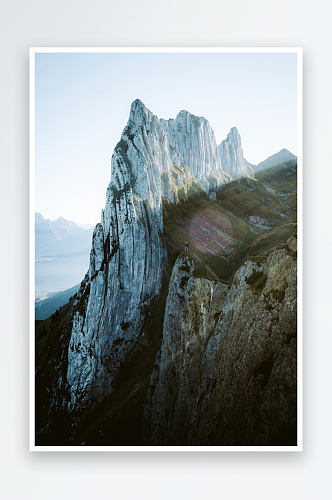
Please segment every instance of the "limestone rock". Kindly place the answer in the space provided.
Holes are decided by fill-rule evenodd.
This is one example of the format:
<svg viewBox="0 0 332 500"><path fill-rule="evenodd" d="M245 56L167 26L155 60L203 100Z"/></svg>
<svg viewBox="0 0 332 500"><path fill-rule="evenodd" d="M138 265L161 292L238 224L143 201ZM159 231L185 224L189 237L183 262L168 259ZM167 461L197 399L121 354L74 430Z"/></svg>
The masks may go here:
<svg viewBox="0 0 332 500"><path fill-rule="evenodd" d="M162 234L163 230L162 197L176 204L179 190L186 194L193 180L213 197L217 188L232 178L229 174L224 172L212 128L206 119L197 117L185 111L181 111L174 120L159 120L139 99L132 103L128 122L111 158L111 180L107 189L106 204L101 216L101 222L96 227L93 234L88 280L82 284L82 302L78 301L74 316L72 334L69 348L67 378L71 393L71 409L99 402L113 390L112 383L122 364L135 345L145 320L146 310L153 298L160 292L163 274L167 260ZM242 151L239 135L233 134L238 142L236 152Z"/></svg>
<svg viewBox="0 0 332 500"><path fill-rule="evenodd" d="M237 178L243 176L249 176L253 175L253 169L243 157L243 152L240 134L239 133L236 127L232 127L226 139L227 140L222 141L218 148L222 166L223 170L230 174L233 178Z"/></svg>
<svg viewBox="0 0 332 500"><path fill-rule="evenodd" d="M74 315L73 327L68 356L68 370L67 377L71 392L71 409L102 400L108 394L112 392L112 382L124 360L135 344L144 322L146 308L152 299L160 290L162 277L166 261L166 255L161 236L163 226L161 204L161 184L159 166L153 161L152 150L163 158L163 152L155 138L160 128L158 121L140 102L134 101L128 123L114 152L111 164L111 181L107 191L106 206L102 213L101 224L97 225L93 237L88 280L83 293L86 297L85 302L79 302ZM148 139L149 133L153 128L154 132ZM148 148L150 139L153 146Z"/></svg>
<svg viewBox="0 0 332 500"><path fill-rule="evenodd" d="M296 420L296 267L295 253L296 240L292 237L283 248L273 251L260 266L248 260L237 272L231 287L209 278L195 276L196 262L189 256L180 256L174 267L165 312L163 342L151 379L145 406L144 438L147 445L245 445L295 444Z"/></svg>

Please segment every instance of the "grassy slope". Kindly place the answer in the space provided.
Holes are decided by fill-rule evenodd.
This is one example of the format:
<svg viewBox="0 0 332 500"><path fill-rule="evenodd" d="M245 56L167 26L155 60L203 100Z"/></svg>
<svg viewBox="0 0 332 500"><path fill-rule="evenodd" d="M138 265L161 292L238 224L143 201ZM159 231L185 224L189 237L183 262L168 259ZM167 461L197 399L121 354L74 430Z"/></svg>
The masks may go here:
<svg viewBox="0 0 332 500"><path fill-rule="evenodd" d="M180 199L176 207L165 200L163 205L164 219L164 232L171 262L174 262L183 249L187 240L189 244L189 252L194 253L204 262L208 265L219 278L230 281L233 275L242 263L250 256L258 257L264 255L296 231L296 171L293 167L277 169L273 167L257 175L257 180L243 178L228 184L219 191L216 202L212 201L203 191L195 190L186 202ZM212 210L228 217L233 226L232 245L232 252L221 252L216 256L210 253L197 250L192 243L190 236L190 227L195 216L207 210ZM267 220L267 227L263 229L249 222L250 215L257 215Z"/></svg>

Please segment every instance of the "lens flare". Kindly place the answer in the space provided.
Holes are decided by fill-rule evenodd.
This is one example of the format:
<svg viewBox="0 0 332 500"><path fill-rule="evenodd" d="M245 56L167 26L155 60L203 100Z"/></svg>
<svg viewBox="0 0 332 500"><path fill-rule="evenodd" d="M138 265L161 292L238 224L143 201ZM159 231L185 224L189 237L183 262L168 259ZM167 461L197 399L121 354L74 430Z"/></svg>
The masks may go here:
<svg viewBox="0 0 332 500"><path fill-rule="evenodd" d="M197 249L203 252L209 252L213 254L217 254L221 252L231 243L233 231L231 222L225 215L220 212L212 210L207 210L197 215L192 221L189 232L192 243Z"/></svg>

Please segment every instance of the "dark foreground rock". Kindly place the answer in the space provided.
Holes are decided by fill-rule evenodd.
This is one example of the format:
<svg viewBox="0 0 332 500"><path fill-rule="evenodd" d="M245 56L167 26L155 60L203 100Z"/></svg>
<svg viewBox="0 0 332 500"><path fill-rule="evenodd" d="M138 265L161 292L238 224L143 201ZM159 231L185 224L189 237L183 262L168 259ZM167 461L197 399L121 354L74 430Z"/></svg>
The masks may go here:
<svg viewBox="0 0 332 500"><path fill-rule="evenodd" d="M157 357L146 400L144 415L144 443L151 445L296 445L297 390L296 307L296 239L292 236L286 244L270 253L264 262L258 264L248 260L237 272L231 287L208 276L197 258L182 253L174 267L166 306L162 347Z"/></svg>

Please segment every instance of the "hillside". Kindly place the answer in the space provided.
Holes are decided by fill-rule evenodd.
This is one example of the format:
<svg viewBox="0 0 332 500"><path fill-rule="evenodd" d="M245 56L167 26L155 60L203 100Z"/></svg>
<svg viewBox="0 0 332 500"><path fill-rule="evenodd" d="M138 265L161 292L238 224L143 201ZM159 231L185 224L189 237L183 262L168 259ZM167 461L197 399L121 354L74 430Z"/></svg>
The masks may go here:
<svg viewBox="0 0 332 500"><path fill-rule="evenodd" d="M58 292L54 292L48 295L47 299L35 301L35 320L41 320L49 318L58 309L68 303L71 297L75 295L78 292L80 285L77 285L69 289Z"/></svg>

